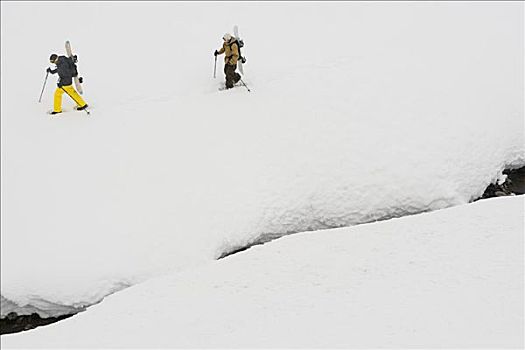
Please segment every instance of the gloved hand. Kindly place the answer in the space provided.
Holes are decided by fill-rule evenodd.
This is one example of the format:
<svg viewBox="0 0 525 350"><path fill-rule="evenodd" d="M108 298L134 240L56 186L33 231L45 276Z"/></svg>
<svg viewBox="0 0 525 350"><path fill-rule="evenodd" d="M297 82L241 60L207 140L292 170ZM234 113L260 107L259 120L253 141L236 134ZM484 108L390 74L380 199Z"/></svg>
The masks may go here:
<svg viewBox="0 0 525 350"><path fill-rule="evenodd" d="M79 77L79 83L83 83L83 77Z"/></svg>
<svg viewBox="0 0 525 350"><path fill-rule="evenodd" d="M216 50L215 49L214 56L220 55L218 54L220 53Z"/></svg>
<svg viewBox="0 0 525 350"><path fill-rule="evenodd" d="M51 73L51 68L48 67L46 70L47 73Z"/></svg>

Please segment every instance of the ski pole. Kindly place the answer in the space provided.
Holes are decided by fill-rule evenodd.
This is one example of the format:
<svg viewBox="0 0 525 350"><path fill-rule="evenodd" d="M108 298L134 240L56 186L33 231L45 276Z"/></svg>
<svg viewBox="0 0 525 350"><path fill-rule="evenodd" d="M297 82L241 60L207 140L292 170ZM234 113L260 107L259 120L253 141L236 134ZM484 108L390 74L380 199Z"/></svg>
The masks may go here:
<svg viewBox="0 0 525 350"><path fill-rule="evenodd" d="M247 86L242 79L239 79L244 86L245 86L248 91L248 92L252 92L251 91Z"/></svg>
<svg viewBox="0 0 525 350"><path fill-rule="evenodd" d="M50 72L46 72L46 75L42 90L40 96L38 103L39 102L40 104L41 100L45 87L49 73Z"/></svg>
<svg viewBox="0 0 525 350"><path fill-rule="evenodd" d="M216 69L217 59L217 55L215 55L215 58L214 71L213 77L215 80L216 76Z"/></svg>

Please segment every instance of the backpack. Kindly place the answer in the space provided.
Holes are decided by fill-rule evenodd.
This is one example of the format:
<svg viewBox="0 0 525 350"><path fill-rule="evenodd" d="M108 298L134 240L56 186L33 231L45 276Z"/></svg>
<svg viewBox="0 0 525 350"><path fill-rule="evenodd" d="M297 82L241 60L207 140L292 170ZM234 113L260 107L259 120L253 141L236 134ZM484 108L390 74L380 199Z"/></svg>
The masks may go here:
<svg viewBox="0 0 525 350"><path fill-rule="evenodd" d="M236 38L235 39L231 44L230 42L230 50L232 45L237 42L239 54L239 59L243 64L246 63L246 58L242 56L241 52L241 48L244 47L244 43L242 39Z"/></svg>
<svg viewBox="0 0 525 350"><path fill-rule="evenodd" d="M78 76L78 72L77 67L75 63L77 62L77 56L75 55L71 57L66 57L67 59L68 64L73 77L74 77Z"/></svg>

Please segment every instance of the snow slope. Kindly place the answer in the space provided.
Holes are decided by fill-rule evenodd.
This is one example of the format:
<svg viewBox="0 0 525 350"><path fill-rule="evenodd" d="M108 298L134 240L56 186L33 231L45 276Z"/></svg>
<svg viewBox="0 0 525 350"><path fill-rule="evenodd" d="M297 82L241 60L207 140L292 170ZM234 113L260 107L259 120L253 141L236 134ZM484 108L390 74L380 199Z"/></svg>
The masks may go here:
<svg viewBox="0 0 525 350"><path fill-rule="evenodd" d="M441 3L193 3L1 2L1 166L1 296L26 310L44 305L48 314L61 313L52 306L78 308L97 302L106 295L150 277L206 264L223 252L267 234L279 234L344 226L464 204L481 195L488 184L497 180L506 166L525 166L523 123L523 2ZM41 105L37 101L51 52L64 53L63 41L70 40L79 58L79 70L85 78L85 97L93 112L90 118L74 111L53 118L44 113L51 108L54 77L50 78ZM254 93L239 89L217 93L223 65L219 62L219 79L213 81L213 52L235 22L246 42L246 81ZM12 309L2 307L2 316Z"/></svg>
<svg viewBox="0 0 525 350"><path fill-rule="evenodd" d="M524 347L524 234L524 196L486 200L440 211L347 228L292 235L192 270L148 281L111 296L84 312L52 326L2 337L2 348L207 348L509 348Z"/></svg>

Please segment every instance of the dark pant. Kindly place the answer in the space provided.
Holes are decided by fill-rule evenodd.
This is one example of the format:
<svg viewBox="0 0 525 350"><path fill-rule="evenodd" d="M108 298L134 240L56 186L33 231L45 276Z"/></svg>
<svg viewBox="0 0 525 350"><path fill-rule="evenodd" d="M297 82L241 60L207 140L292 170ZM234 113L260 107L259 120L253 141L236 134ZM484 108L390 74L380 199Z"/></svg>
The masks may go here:
<svg viewBox="0 0 525 350"><path fill-rule="evenodd" d="M240 74L236 73L235 71L237 67L237 65L233 65L225 64L224 68L224 72L226 76L226 88L232 88L241 78Z"/></svg>

